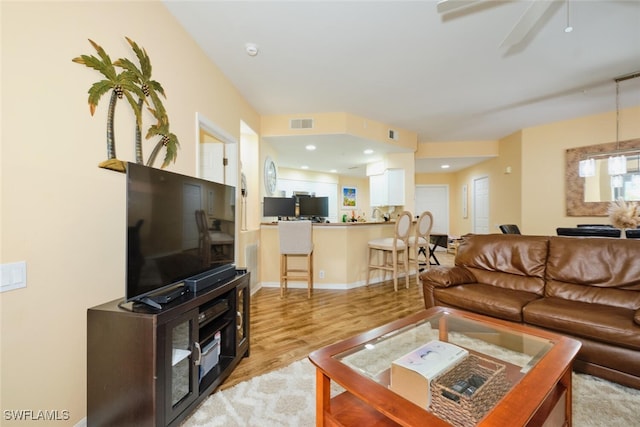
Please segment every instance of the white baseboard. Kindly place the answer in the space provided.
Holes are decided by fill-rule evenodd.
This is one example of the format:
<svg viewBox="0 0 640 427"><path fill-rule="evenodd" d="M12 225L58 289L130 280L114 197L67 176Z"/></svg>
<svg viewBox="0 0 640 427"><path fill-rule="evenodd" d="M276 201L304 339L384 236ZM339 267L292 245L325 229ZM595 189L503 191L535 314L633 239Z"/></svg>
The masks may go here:
<svg viewBox="0 0 640 427"><path fill-rule="evenodd" d="M313 289L339 290L347 290L366 286L366 280L361 280L350 283L320 283L314 282ZM306 282L290 281L287 288L294 289L307 289L308 285ZM390 280L390 277L386 278L377 276L379 277L372 277L368 285L373 285ZM261 287L266 288L280 288L280 282L261 282ZM410 277L415 275L415 270L413 269L409 271ZM400 272L399 279L404 280L405 274Z"/></svg>

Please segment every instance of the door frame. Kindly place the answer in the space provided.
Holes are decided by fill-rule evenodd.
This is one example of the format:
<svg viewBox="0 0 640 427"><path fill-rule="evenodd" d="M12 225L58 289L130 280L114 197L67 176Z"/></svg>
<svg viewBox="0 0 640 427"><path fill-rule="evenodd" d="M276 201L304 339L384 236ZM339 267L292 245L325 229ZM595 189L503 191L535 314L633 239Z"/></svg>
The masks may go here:
<svg viewBox="0 0 640 427"><path fill-rule="evenodd" d="M238 152L238 142L233 136L217 125L209 120L200 113L196 111L196 145L195 149L196 175L202 178L202 172L200 169L200 132L204 131L223 142L224 146L225 157L231 157L229 164L224 168L224 184L230 185L238 187L239 177ZM227 153L235 153L231 156Z"/></svg>

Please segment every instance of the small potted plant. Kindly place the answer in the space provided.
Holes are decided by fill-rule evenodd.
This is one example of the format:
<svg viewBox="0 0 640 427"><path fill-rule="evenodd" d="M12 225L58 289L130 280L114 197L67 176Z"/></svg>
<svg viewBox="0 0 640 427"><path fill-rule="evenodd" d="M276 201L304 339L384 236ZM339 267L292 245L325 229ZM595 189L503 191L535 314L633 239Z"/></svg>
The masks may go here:
<svg viewBox="0 0 640 427"><path fill-rule="evenodd" d="M637 204L632 202L627 202L620 196L615 202L611 202L608 211L610 221L613 226L621 230L621 237L625 237L625 230L630 229L637 228L640 219L638 215L639 213Z"/></svg>

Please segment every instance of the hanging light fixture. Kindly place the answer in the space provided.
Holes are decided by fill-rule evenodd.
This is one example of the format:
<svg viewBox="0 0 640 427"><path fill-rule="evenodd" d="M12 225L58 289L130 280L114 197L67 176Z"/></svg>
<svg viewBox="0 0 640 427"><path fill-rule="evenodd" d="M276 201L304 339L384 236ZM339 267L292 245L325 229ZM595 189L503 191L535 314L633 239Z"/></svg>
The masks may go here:
<svg viewBox="0 0 640 427"><path fill-rule="evenodd" d="M623 154L610 156L608 162L608 171L609 175L621 175L626 174L627 170L626 163L626 158ZM619 117L620 113L619 100L619 86L620 78L615 79L616 87L616 151L619 151L619 146L620 142L619 135Z"/></svg>
<svg viewBox="0 0 640 427"><path fill-rule="evenodd" d="M613 175L615 176L611 176L611 186L614 188L622 188L623 186L623 179L622 175Z"/></svg>
<svg viewBox="0 0 640 427"><path fill-rule="evenodd" d="M608 162L608 171L609 175L623 175L627 173L626 156L621 155L619 156L615 156L609 157Z"/></svg>
<svg viewBox="0 0 640 427"><path fill-rule="evenodd" d="M595 159L593 158L589 158L587 159L581 160L579 163L579 176L582 177L590 177L595 175Z"/></svg>
<svg viewBox="0 0 640 427"><path fill-rule="evenodd" d="M570 23L570 0L567 0L566 3L567 8L566 9L566 25L564 29L565 34L566 33L569 33L573 31L573 28Z"/></svg>
<svg viewBox="0 0 640 427"><path fill-rule="evenodd" d="M640 149L636 148L624 149L620 150L620 133L619 135L620 119L619 86L620 82L635 78L640 77L640 71L613 79L616 85L616 142L615 149L611 151L590 153L586 154L578 163L578 173L580 177L588 177L595 176L596 170L596 166L595 159L608 159L608 174L613 177L620 176L612 181L612 185L619 186L622 181L622 175L627 174L627 159L626 155L637 156L640 158Z"/></svg>

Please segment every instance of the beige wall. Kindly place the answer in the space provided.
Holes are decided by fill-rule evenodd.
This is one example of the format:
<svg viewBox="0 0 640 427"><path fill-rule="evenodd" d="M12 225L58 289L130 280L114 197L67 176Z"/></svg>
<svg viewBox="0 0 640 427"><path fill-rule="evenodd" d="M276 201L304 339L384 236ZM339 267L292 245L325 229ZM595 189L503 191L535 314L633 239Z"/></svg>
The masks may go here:
<svg viewBox="0 0 640 427"><path fill-rule="evenodd" d="M491 217L490 228L491 232L499 232L498 225L503 224L521 224L521 200L522 194L521 190L522 174L522 148L520 131L499 141L499 146L500 156L491 161L493 182L490 195L490 205Z"/></svg>
<svg viewBox="0 0 640 427"><path fill-rule="evenodd" d="M260 129L260 118L158 2L5 2L0 3L2 38L2 113L1 134L0 263L27 261L27 288L0 294L0 409L54 409L70 411L70 420L55 425L73 425L85 416L86 382L86 308L123 295L124 284L125 208L124 175L98 168L96 164L105 159L105 131L107 98L102 99L94 117L90 117L86 101L88 88L101 77L97 72L70 61L77 55L94 53L86 38L92 38L106 49L113 59L133 56L123 37L131 37L148 51L153 65L154 78L162 83L169 98L164 102L171 119L172 131L180 137L181 146L176 163L168 169L195 175L195 112L199 112L239 140L241 119L253 129ZM556 226L576 224L577 219L564 216L564 149L615 140L615 116L611 113L522 130L521 136L511 136L500 142L501 158L488 161L450 177L437 177L452 185L452 233L470 232L470 222L460 218L459 188L476 177L486 173L492 178L491 224L516 218L527 232L552 234ZM116 136L118 158L133 160L133 119L124 102L117 107ZM640 107L624 112L621 118L621 140L640 136ZM249 188L255 209L262 197L262 166L269 149L261 144L260 165L242 165L259 169L260 188ZM245 233L242 242L257 243L257 228ZM415 183L430 183L430 177L415 176ZM339 185L354 185L350 178L341 178ZM513 173L504 175L504 166L511 164ZM3 420L3 425L29 425L24 422L14 423ZM255 227L256 209L249 223Z"/></svg>
<svg viewBox="0 0 640 427"><path fill-rule="evenodd" d="M565 207L565 149L616 141L616 112L605 113L523 129L498 141L498 156L457 173L443 174L416 174L416 184L434 184L449 183L451 200L450 235L462 235L473 231L471 195L474 178L489 176L490 190L490 232L499 232L495 226L505 223L516 223L526 234L555 235L556 227L570 227L580 223L603 223L609 220L603 217L567 217ZM620 141L640 137L640 106L620 110ZM461 194L464 183L469 187L469 216L465 220L461 214ZM507 174L507 167L511 167L511 172Z"/></svg>
<svg viewBox="0 0 640 427"><path fill-rule="evenodd" d="M444 184L449 186L450 205L449 234L453 236L460 236L473 231L473 210L472 197L474 180L483 177L489 177L489 210L490 216L489 220L490 232L497 232L497 224L509 222L514 223L520 223L520 192L519 187L521 171L520 162L519 137L515 134L498 142L500 155L455 173L441 174L416 174L416 184ZM466 184L468 189L467 198L468 214L466 218L462 215L462 188ZM507 165L511 167L511 173L505 173Z"/></svg>
<svg viewBox="0 0 640 427"><path fill-rule="evenodd" d="M396 132L397 140L392 141L394 145L410 149L415 151L417 147L417 133L393 127L389 125L343 112L333 113L295 114L285 115L263 116L261 133L264 137L290 135L315 135L348 134L382 142L389 142L388 131L393 128ZM290 122L292 118L303 119L314 119L314 125L313 129L290 129Z"/></svg>
<svg viewBox="0 0 640 427"><path fill-rule="evenodd" d="M484 157L491 158L499 155L499 141L448 141L444 142L426 142L418 144L418 148L416 152L416 158L446 158L469 157Z"/></svg>
<svg viewBox="0 0 640 427"><path fill-rule="evenodd" d="M616 141L616 113L612 112L579 118L526 129L522 131L523 151L522 200L522 225L530 234L555 234L556 227L572 227L579 223L598 223L609 222L605 217L567 217L565 209L565 149ZM640 137L640 106L620 111L620 141Z"/></svg>
<svg viewBox="0 0 640 427"><path fill-rule="evenodd" d="M102 77L98 72L70 61L79 54L95 54L88 37L102 45L114 60L122 56L136 61L124 38L128 36L146 49L152 61L154 78L163 84L167 97L165 103L174 133L179 136L181 144L177 161L167 169L195 175L195 113L199 112L239 140L241 119L254 129L260 129L259 117L181 28L160 2L2 2L1 9L2 49L2 103L1 144L2 204L0 212L0 263L27 261L27 288L0 293L1 345L1 367L0 410L70 410L70 420L55 425L74 425L86 415L86 311L90 306L123 296L125 269L125 175L98 168L98 163L106 159L105 134L108 94L101 100L94 117L90 116L87 104L87 89ZM119 102L116 113L116 145L118 158L133 161L133 116L125 102ZM44 425L40 422L8 422L2 412L2 425ZM146 158L152 142L146 142ZM247 240L255 241L256 237L248 234Z"/></svg>

